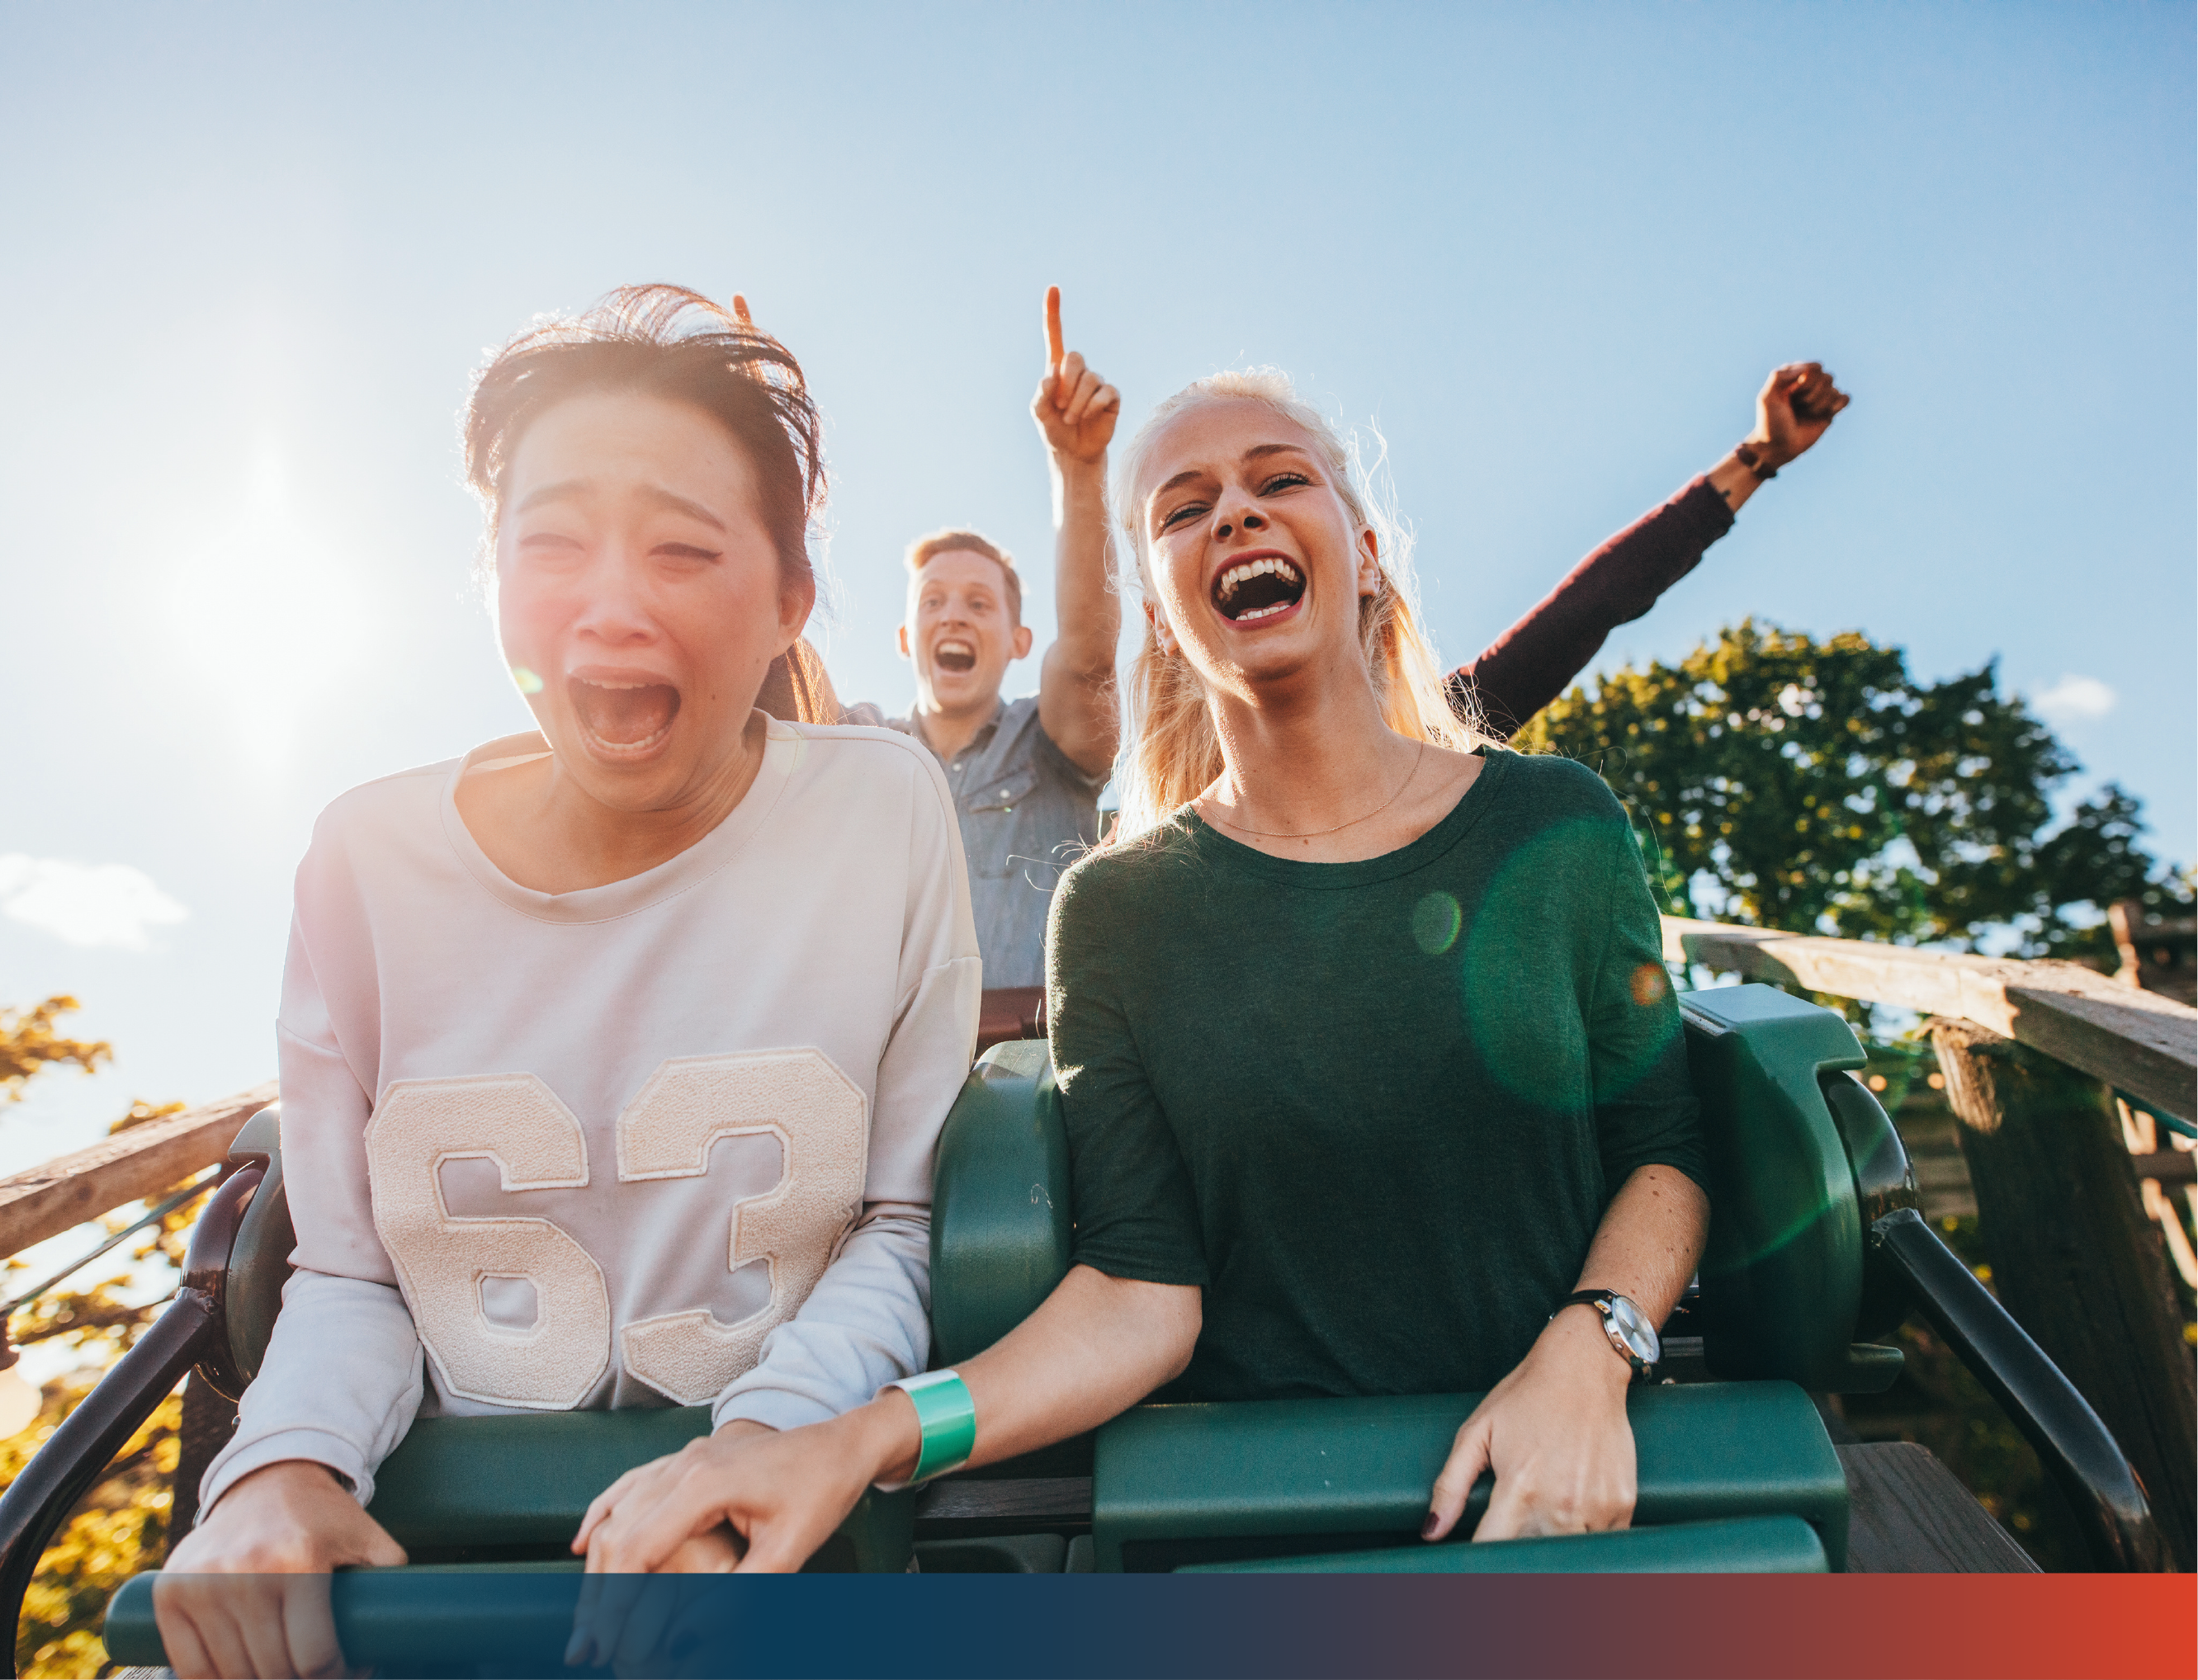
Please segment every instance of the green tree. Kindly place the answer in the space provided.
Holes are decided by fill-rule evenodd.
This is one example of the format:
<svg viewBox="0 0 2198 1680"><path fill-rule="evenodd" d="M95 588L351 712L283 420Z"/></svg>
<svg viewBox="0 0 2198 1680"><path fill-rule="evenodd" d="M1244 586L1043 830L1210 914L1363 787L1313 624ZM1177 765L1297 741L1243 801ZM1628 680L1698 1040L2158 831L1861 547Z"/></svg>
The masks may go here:
<svg viewBox="0 0 2198 1680"><path fill-rule="evenodd" d="M2103 908L2120 898L2187 915L2183 884L2143 849L2140 802L2111 783L2057 821L2051 796L2081 768L2046 725L1998 686L1996 663L1931 684L1912 677L1902 651L1849 631L1820 640L1748 619L1677 663L1624 668L1551 704L1517 738L1521 750L1556 752L1593 765L1632 810L1659 885L1674 910L1787 930L1968 949L2000 930L2016 954L2115 963Z"/></svg>

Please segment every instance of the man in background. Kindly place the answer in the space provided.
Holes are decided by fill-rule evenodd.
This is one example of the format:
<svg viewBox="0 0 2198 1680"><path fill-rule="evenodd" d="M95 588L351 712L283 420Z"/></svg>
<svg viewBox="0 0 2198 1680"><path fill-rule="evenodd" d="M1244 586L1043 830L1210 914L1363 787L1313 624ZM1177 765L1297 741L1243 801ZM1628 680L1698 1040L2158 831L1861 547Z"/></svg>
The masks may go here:
<svg viewBox="0 0 2198 1680"><path fill-rule="evenodd" d="M1058 287L1049 288L1045 305L1047 363L1031 409L1049 450L1055 491L1056 638L1042 656L1039 693L1009 701L1000 696L1008 666L1031 652L1033 633L1021 620L1021 580L1010 555L975 531L952 528L920 538L908 549L909 597L898 645L914 666L917 696L907 716L887 718L869 705L850 711L846 722L881 723L922 740L943 763L959 815L986 991L1043 985L1044 933L1052 891L1061 872L1098 838L1096 797L1110 777L1119 725L1114 686L1120 602L1111 587L1105 495L1108 450L1120 412L1120 396L1063 346Z"/></svg>

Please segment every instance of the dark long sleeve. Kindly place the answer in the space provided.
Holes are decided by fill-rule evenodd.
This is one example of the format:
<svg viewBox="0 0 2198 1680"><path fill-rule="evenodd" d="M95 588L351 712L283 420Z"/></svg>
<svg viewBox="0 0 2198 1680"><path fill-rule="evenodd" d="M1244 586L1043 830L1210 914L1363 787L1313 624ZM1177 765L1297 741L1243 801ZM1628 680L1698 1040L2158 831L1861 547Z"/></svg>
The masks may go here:
<svg viewBox="0 0 2198 1680"><path fill-rule="evenodd" d="M1454 703L1473 700L1490 733L1505 740L1564 689L1595 657L1613 628L1645 615L1664 591L1694 568L1707 548L1732 527L1734 514L1705 477L1699 477L1585 557L1547 596L1473 661L1452 673L1448 681Z"/></svg>

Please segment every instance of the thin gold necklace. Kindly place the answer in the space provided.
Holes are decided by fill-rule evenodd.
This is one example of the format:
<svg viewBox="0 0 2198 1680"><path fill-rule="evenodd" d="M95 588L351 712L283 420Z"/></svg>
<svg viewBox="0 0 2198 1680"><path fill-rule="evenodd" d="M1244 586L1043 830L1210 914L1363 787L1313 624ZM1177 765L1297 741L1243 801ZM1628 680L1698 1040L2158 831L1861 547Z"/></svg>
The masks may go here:
<svg viewBox="0 0 2198 1680"><path fill-rule="evenodd" d="M1221 815L1217 805L1214 814L1219 821L1239 834L1261 838L1309 839L1326 836L1371 819L1385 811L1397 801L1416 777L1424 756L1427 742L1422 737L1411 770L1396 791L1375 809L1328 829L1306 833L1292 833L1262 831L1248 828Z"/></svg>

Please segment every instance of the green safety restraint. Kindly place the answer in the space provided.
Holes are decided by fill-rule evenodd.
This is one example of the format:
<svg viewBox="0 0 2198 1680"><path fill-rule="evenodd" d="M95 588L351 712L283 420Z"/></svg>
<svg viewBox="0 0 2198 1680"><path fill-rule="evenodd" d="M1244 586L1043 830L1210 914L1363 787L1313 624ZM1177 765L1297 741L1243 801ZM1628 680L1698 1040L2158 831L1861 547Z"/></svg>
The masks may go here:
<svg viewBox="0 0 2198 1680"><path fill-rule="evenodd" d="M1098 1433L1092 1520L1097 1567L1450 1572L1836 1571L1845 1564L1848 1494L1841 1465L1806 1391L1880 1392L1900 1374L1899 1351L1856 1341L1897 1324L1905 1307L1865 1277L1864 1241L1864 1183L1899 1154L1890 1121L1850 1071L1866 1061L1852 1031L1838 1015L1763 985L1689 993L1682 1000L1689 1061L1712 1160L1712 1226L1696 1307L1707 1366L1724 1381L1634 1390L1628 1404L1638 1454L1636 1527L1616 1533L1483 1544L1422 1545L1416 1538L1433 1478L1477 1395L1146 1406L1119 1418ZM1460 1530L1469 1529L1491 1487L1484 1477Z"/></svg>
<svg viewBox="0 0 2198 1680"><path fill-rule="evenodd" d="M1713 1165L1712 1229L1698 1306L1706 1363L1721 1382L1636 1391L1631 1398L1640 1487L1635 1528L1619 1533L1482 1545L1422 1546L1416 1537L1433 1475L1474 1395L1140 1406L1098 1432L1091 1532L1099 1568L1597 1571L1837 1569L1844 1560L1847 1491L1837 1457L1804 1391L1876 1392L1899 1375L1898 1350L1856 1344L1899 1317L1866 1284L1858 1173L1893 1136L1890 1122L1848 1070L1864 1064L1860 1045L1840 1017L1761 985L1691 993L1682 998L1689 1050ZM706 1408L419 1419L380 1470L371 1511L422 1567L561 1563L588 1503L619 1474L707 1432ZM1018 1040L990 1049L973 1071L945 1126L938 1153L932 1239L934 1365L968 1359L1039 1305L1067 1270L1071 1233L1067 1145L1045 1044ZM269 1173L240 1226L224 1294L233 1364L247 1381L265 1357L293 1243L271 1112L240 1133L232 1156L266 1160ZM901 1572L911 1556L913 1493L868 1496L811 1567ZM148 1577L118 1594L108 1628L118 1659L152 1635Z"/></svg>

